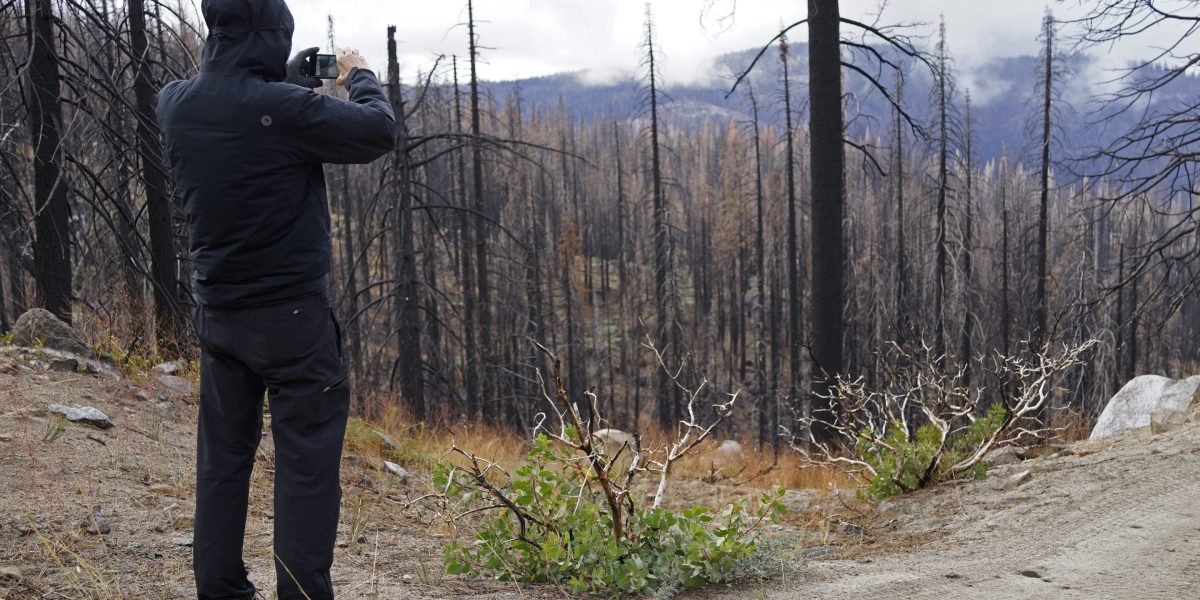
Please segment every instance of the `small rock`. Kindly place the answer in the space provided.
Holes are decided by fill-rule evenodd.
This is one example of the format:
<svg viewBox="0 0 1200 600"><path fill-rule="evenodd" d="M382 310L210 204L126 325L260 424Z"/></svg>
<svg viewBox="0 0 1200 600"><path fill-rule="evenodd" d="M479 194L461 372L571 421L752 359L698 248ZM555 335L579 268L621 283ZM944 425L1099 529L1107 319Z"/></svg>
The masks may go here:
<svg viewBox="0 0 1200 600"><path fill-rule="evenodd" d="M0 443L5 443L10 442L14 439L11 436L7 435L0 435Z"/></svg>
<svg viewBox="0 0 1200 600"><path fill-rule="evenodd" d="M107 520L102 514L99 506L93 508L92 514L83 524L86 533L93 535L105 535L111 533L111 528Z"/></svg>
<svg viewBox="0 0 1200 600"><path fill-rule="evenodd" d="M381 441L385 449L390 450L396 450L400 447L393 438L387 433L376 430L371 430Z"/></svg>
<svg viewBox="0 0 1200 600"><path fill-rule="evenodd" d="M713 460L714 465L725 467L734 467L744 465L746 461L744 452L740 443L734 440L723 440L714 453Z"/></svg>
<svg viewBox="0 0 1200 600"><path fill-rule="evenodd" d="M1006 489L1013 489L1017 488L1031 480L1032 475L1030 470L1025 470L1010 477L1005 484Z"/></svg>
<svg viewBox="0 0 1200 600"><path fill-rule="evenodd" d="M69 407L59 404L52 404L47 407L48 411L52 413L63 414L69 421L81 423L97 427L101 429L108 429L113 427L113 423L109 419L104 413L92 407Z"/></svg>
<svg viewBox="0 0 1200 600"><path fill-rule="evenodd" d="M411 477L412 474L399 465L385 460L383 463L385 468L388 473L399 477L402 479L406 480Z"/></svg>
<svg viewBox="0 0 1200 600"><path fill-rule="evenodd" d="M0 374L11 375L17 375L20 369L15 361L5 358L0 358Z"/></svg>
<svg viewBox="0 0 1200 600"><path fill-rule="evenodd" d="M189 380L173 375L160 375L155 379L163 386L169 390L185 397L190 397L194 391L194 386Z"/></svg>
<svg viewBox="0 0 1200 600"><path fill-rule="evenodd" d="M841 522L840 524L843 532L849 535L854 535L858 536L865 535L867 532L865 528L848 522Z"/></svg>
<svg viewBox="0 0 1200 600"><path fill-rule="evenodd" d="M175 375L183 369L184 364L182 360L178 360L174 361L166 362L154 366L150 369L154 372L166 375Z"/></svg>
<svg viewBox="0 0 1200 600"><path fill-rule="evenodd" d="M411 574L404 574L401 579L403 583L408 584L408 583L412 583L415 579L413 575Z"/></svg>
<svg viewBox="0 0 1200 600"><path fill-rule="evenodd" d="M23 576L22 570L18 567L14 566L0 566L0 581L8 582L12 583L19 582Z"/></svg>
<svg viewBox="0 0 1200 600"><path fill-rule="evenodd" d="M193 544L193 535L188 535L186 536L180 536L172 538L172 544L176 546L187 547L191 547Z"/></svg>
<svg viewBox="0 0 1200 600"><path fill-rule="evenodd" d="M161 417L164 421L173 421L176 415L176 408L174 404L169 402L163 402L158 405L158 410Z"/></svg>
<svg viewBox="0 0 1200 600"><path fill-rule="evenodd" d="M1026 577L1032 578L1036 578L1040 579L1042 576L1038 571L1034 570L1024 570L1019 573Z"/></svg>
<svg viewBox="0 0 1200 600"><path fill-rule="evenodd" d="M145 390L139 390L133 395L136 399L147 402L152 399L151 395Z"/></svg>
<svg viewBox="0 0 1200 600"><path fill-rule="evenodd" d="M174 497L179 497L179 490L174 486L168 484L160 483L159 484L155 484L148 487L148 491L152 493L162 495Z"/></svg>
<svg viewBox="0 0 1200 600"><path fill-rule="evenodd" d="M991 466L1002 466L1019 462L1022 458L1023 449L1013 446L1005 446L991 450L984 461Z"/></svg>
<svg viewBox="0 0 1200 600"><path fill-rule="evenodd" d="M631 448L635 447L636 441L634 436L626 432L616 429L605 428L594 432L593 436L598 439L603 447L603 451L609 455L615 455L623 447L627 445Z"/></svg>
<svg viewBox="0 0 1200 600"><path fill-rule="evenodd" d="M1023 460L1029 460L1056 455L1064 451L1066 446L1059 444L1046 444L1022 449L1018 455Z"/></svg>
<svg viewBox="0 0 1200 600"><path fill-rule="evenodd" d="M344 455L343 459L348 465L367 469L380 470L379 465L372 461L356 454L349 454Z"/></svg>
<svg viewBox="0 0 1200 600"><path fill-rule="evenodd" d="M53 371L64 372L78 372L80 368L80 364L78 360L74 358L54 358L49 363L49 369Z"/></svg>

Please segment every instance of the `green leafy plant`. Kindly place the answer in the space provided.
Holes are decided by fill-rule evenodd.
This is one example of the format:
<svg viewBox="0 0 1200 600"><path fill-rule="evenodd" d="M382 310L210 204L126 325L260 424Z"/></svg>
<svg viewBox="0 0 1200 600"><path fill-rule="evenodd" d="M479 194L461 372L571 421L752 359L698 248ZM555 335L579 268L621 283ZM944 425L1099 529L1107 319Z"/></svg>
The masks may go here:
<svg viewBox="0 0 1200 600"><path fill-rule="evenodd" d="M496 463L454 446L451 452L466 461L465 465L443 463L434 468L435 498L442 503L438 511L459 535L445 549L443 560L449 574L488 575L504 580L559 583L576 593L620 595L656 593L668 595L680 588L732 579L739 563L755 553L758 529L784 511L782 490L765 493L753 507L743 502L727 505L715 513L697 505L678 512L663 507L669 475L676 461L696 449L731 412L736 393L725 403L712 405L713 421L702 426L700 400L706 381L691 389L672 377L687 399L683 417L670 443L655 449L644 448L639 434L615 448L606 448L599 438L601 420L597 396L585 393L588 410L583 414L564 389L559 358L539 344L553 366L551 386L542 385L553 414L539 414L536 435L526 460L511 473ZM647 474L656 479L652 503L646 509L634 501L646 493L633 488L639 476ZM650 341L646 344L666 370L662 356ZM465 527L474 532L468 537L461 534Z"/></svg>
<svg viewBox="0 0 1200 600"><path fill-rule="evenodd" d="M881 443L872 435L860 437L856 445L856 453L861 460L869 465L874 473L867 485L859 490L860 496L875 500L880 500L942 480L965 458L996 433L1004 423L1006 416L1004 406L997 403L988 408L984 416L975 420L962 430L950 436L950 440L943 440L940 430L932 423L919 427L913 440L909 440L906 429L900 421L893 421L888 433ZM983 478L986 474L986 463L978 462L954 476L965 478Z"/></svg>
<svg viewBox="0 0 1200 600"><path fill-rule="evenodd" d="M449 574L490 575L505 581L564 583L572 592L612 595L646 594L674 586L691 587L707 582L725 581L732 575L738 562L755 554L757 529L783 512L783 489L763 494L753 510L744 503L732 503L715 513L697 505L676 513L665 508L635 509L627 515L624 536L614 536L612 512L590 482L587 471L577 468L579 456L543 434L536 437L527 459L502 486L486 483L488 475L442 463L434 471L434 484L445 491L447 498L462 507L496 507L482 520L471 541L457 540L445 548L443 559Z"/></svg>

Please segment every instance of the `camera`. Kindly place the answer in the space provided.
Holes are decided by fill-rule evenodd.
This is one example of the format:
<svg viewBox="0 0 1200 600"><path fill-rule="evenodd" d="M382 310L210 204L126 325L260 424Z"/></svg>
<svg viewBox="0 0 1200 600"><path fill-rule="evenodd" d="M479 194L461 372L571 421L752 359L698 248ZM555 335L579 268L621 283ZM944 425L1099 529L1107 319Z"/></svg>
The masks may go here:
<svg viewBox="0 0 1200 600"><path fill-rule="evenodd" d="M335 55L329 54L315 54L308 58L303 64L302 71L306 76L315 77L321 79L338 79L340 72Z"/></svg>

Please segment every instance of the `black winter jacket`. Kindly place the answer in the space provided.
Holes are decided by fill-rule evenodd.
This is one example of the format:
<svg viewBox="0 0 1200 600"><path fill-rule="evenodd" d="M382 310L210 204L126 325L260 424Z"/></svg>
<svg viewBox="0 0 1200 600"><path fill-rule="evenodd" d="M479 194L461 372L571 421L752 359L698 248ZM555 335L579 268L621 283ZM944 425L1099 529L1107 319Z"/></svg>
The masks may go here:
<svg viewBox="0 0 1200 600"><path fill-rule="evenodd" d="M350 101L322 95L306 88L284 82L294 23L284 0L203 0L202 11L210 32L204 46L201 72L190 80L170 82L159 93L157 115L178 189L184 201L196 298L204 306L233 307L259 305L323 292L330 267L330 223L322 163L368 163L393 150L397 133L394 115L373 72L356 68L346 80Z"/></svg>

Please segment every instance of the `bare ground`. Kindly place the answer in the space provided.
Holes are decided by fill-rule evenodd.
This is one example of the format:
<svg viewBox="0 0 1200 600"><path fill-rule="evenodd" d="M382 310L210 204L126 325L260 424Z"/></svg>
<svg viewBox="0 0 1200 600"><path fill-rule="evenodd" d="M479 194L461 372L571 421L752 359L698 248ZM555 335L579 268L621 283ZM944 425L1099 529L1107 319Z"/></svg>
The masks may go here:
<svg viewBox="0 0 1200 600"><path fill-rule="evenodd" d="M996 468L986 480L948 485L873 506L856 501L851 492L815 498L809 493L789 493L789 502L800 509L768 531L762 555L738 582L683 594L694 599L775 598L1029 598L1200 598L1200 425L1189 424L1165 434L1135 433L1105 444L1077 443L1046 457ZM149 375L122 379L46 370L44 361L5 359L13 351L0 348L0 600L43 598L193 598L190 567L191 498L195 401L165 389ZM342 522L333 575L339 598L563 598L567 594L551 586L524 586L443 576L440 551L449 534L428 515L406 503L423 492L420 482L408 483L350 461L344 465ZM246 552L252 578L262 590L271 590L271 441L265 437L253 478ZM50 421L44 407L53 402L97 407L117 425L107 430L69 423L56 441L44 441ZM671 489L676 501L720 504L756 491L679 480ZM111 529L106 535L86 532L96 506ZM1008 482L1023 470L1031 474L1020 486Z"/></svg>
<svg viewBox="0 0 1200 600"><path fill-rule="evenodd" d="M696 594L697 598L775 598L1005 598L1167 599L1200 598L1200 424L1194 422L1157 436L1143 429L1103 443L1081 442L1063 447L1050 456L992 469L988 479L940 487L883 503L872 512L847 513L846 519L864 527L858 541L844 540L830 547L830 557L801 562L793 572L782 568L777 579L726 593L709 591ZM1030 473L1027 481L1017 486L1023 472Z"/></svg>

